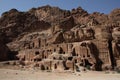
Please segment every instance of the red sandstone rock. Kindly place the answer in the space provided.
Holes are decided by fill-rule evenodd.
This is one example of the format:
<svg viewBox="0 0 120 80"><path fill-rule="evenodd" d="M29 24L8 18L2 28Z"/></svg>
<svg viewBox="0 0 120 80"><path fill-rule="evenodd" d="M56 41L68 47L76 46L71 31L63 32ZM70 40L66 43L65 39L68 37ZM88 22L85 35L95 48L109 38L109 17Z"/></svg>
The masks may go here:
<svg viewBox="0 0 120 80"><path fill-rule="evenodd" d="M38 67L42 70L61 70L59 71L68 70L76 70L82 66L83 67L94 70L101 70L105 68L107 66L112 66L114 69L114 66L120 66L120 61L119 63L120 57L120 29L119 31L120 25L120 9L116 9L114 10L109 14L105 14L97 12L90 14L86 11L79 7L70 11L66 10L59 9L58 7L52 7L48 5L41 7L37 8L33 8L26 12L21 12L15 9L11 9L10 11L3 13L1 17L0 18L0 33L4 35L1 36L2 41L0 41L0 60L8 60L9 51L9 49L14 52L14 51L19 52L17 56L21 62L21 64L27 66ZM13 58L17 55L12 55Z"/></svg>

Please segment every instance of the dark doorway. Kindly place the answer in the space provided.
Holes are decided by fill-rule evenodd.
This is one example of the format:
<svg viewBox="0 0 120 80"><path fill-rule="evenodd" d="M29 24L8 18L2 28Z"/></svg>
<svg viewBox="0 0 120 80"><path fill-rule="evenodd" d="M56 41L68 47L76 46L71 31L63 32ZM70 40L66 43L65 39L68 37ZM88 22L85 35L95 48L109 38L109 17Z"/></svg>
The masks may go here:
<svg viewBox="0 0 120 80"><path fill-rule="evenodd" d="M77 60L75 58L75 63L77 63Z"/></svg>
<svg viewBox="0 0 120 80"><path fill-rule="evenodd" d="M35 55L38 55L39 54L38 50L36 53L35 51Z"/></svg>
<svg viewBox="0 0 120 80"><path fill-rule="evenodd" d="M55 64L54 67L54 69L57 69L57 64Z"/></svg>
<svg viewBox="0 0 120 80"><path fill-rule="evenodd" d="M63 52L63 50L60 46L59 54L62 54Z"/></svg>
<svg viewBox="0 0 120 80"><path fill-rule="evenodd" d="M72 52L72 55L75 56L76 56L75 47Z"/></svg>
<svg viewBox="0 0 120 80"><path fill-rule="evenodd" d="M67 59L71 61L73 58L74 57L67 57L69 58Z"/></svg>
<svg viewBox="0 0 120 80"><path fill-rule="evenodd" d="M44 65L41 65L41 70L45 70L45 69Z"/></svg>

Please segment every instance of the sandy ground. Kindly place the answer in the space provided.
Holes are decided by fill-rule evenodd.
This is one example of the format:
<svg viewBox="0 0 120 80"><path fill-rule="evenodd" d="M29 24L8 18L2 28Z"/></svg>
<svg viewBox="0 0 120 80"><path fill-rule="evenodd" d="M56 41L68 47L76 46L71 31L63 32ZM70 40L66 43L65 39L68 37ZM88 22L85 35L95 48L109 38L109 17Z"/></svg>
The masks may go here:
<svg viewBox="0 0 120 80"><path fill-rule="evenodd" d="M111 72L110 73L100 72L89 72L91 71L87 72L71 73L67 72L67 73L60 72L62 73L58 72L44 72L31 70L27 71L28 70L22 71L24 70L18 70L4 69L0 69L0 80L120 80L120 74Z"/></svg>

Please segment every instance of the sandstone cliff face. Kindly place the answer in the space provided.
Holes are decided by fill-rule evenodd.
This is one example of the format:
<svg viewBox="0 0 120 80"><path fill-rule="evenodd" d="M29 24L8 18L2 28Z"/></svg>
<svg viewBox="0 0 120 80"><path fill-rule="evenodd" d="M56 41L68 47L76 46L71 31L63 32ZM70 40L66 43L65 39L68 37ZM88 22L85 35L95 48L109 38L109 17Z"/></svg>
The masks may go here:
<svg viewBox="0 0 120 80"><path fill-rule="evenodd" d="M86 11L79 7L70 11L68 10L63 10L57 7L51 7L49 5L37 8L33 8L26 12L21 12L15 9L11 9L10 11L3 13L1 17L0 18L0 34L2 34L0 44L1 45L0 50L1 54L4 54L4 57L0 57L0 60L7 60L8 51L6 45L7 45L10 50L14 52L15 51L19 53L17 57L21 60L27 60L40 61L39 67L40 66L45 66L45 69L50 68L55 66L55 69L59 64L57 63L61 63L63 69L72 69L74 64L78 65L78 64L83 66L85 67L89 66L93 68L91 69L101 70L107 66L112 66L112 67L116 66L120 66L119 64L120 58L120 34L119 36L120 30L119 31L120 25L120 9L115 9L109 14L105 14L97 12L90 14ZM52 56L53 62L52 64L50 60L47 62L51 64L45 65L41 63L43 62L40 62L44 59L49 59L49 56ZM59 56L53 56L57 54ZM27 59L24 59L26 55ZM63 60L64 61L59 61L59 60ZM19 56L22 55L22 57Z"/></svg>
<svg viewBox="0 0 120 80"><path fill-rule="evenodd" d="M27 12L20 12L15 9L13 9L8 12L3 13L1 18L0 21L0 32L4 33L8 39L7 43L8 42L9 42L13 40L13 39L19 37L17 36L26 32L28 33L30 32L39 31L47 29L51 26L50 23L46 22L41 20L40 22L37 17L34 16L36 15L33 15Z"/></svg>
<svg viewBox="0 0 120 80"><path fill-rule="evenodd" d="M53 24L57 23L55 24L59 23L59 22L63 17L64 19L64 13L68 11L64 10L63 10L57 7L52 7L48 5L46 6L45 6L37 8L36 9L34 12L35 16L41 21L42 20L52 23ZM31 12L30 11L30 13L31 13Z"/></svg>
<svg viewBox="0 0 120 80"><path fill-rule="evenodd" d="M115 21L115 22L120 20L120 9L118 8L119 9L115 9L107 16L114 21Z"/></svg>

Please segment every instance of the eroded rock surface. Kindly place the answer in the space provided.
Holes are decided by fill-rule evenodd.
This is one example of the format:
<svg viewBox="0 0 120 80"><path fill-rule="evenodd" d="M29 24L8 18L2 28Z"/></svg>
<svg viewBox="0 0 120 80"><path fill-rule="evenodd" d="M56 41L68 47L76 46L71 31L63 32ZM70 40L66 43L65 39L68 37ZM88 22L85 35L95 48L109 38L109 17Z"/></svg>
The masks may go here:
<svg viewBox="0 0 120 80"><path fill-rule="evenodd" d="M107 67L114 69L114 67L120 67L120 14L120 9L115 9L109 14L105 14L97 12L90 14L86 11L79 7L70 11L68 10L63 10L57 7L52 7L48 5L41 7L37 8L33 8L26 12L21 12L15 9L11 9L10 11L3 13L1 17L0 18L0 32L2 35L0 43L1 47L0 48L0 60L6 60L10 59L7 56L12 54L12 52L16 52L16 54L11 56L18 58L21 63L21 65L31 67L38 67L42 70L57 70L62 71L66 70L77 71L81 71L81 67L85 69L94 70L103 70ZM10 54L9 53L7 47L11 50Z"/></svg>

